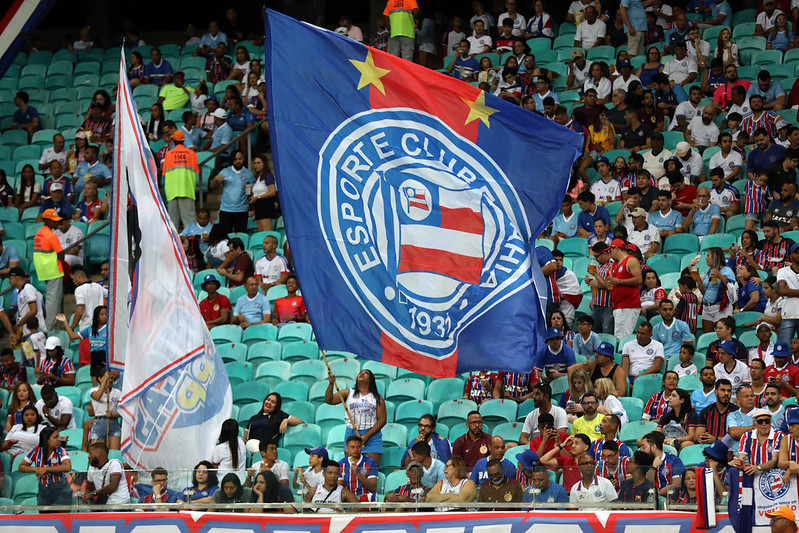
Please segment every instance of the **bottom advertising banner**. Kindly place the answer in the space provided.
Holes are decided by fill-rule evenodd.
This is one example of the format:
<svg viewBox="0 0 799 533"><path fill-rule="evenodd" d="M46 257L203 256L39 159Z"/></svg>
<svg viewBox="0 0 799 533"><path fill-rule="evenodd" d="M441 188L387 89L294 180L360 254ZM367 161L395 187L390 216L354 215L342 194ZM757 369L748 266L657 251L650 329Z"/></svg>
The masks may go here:
<svg viewBox="0 0 799 533"><path fill-rule="evenodd" d="M311 514L300 515L203 513L196 512L156 513L91 513L9 516L0 517L0 533L42 532L63 533L242 533L250 532L271 533L363 533L369 532L392 533L551 533L555 525L560 533L690 533L694 531L713 533L734 533L726 515L718 514L718 525L711 529L698 530L691 526L696 513L678 512L627 511L621 512L551 512L406 513L338 514L333 515Z"/></svg>

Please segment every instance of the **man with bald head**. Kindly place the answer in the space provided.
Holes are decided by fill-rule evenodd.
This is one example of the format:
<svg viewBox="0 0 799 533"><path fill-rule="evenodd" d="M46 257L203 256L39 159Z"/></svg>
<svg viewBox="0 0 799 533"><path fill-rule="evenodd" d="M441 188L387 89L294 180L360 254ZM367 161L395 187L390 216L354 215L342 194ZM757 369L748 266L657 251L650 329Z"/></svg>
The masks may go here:
<svg viewBox="0 0 799 533"><path fill-rule="evenodd" d="M685 216L682 227L684 232L689 232L699 236L700 240L707 235L716 233L720 224L721 216L719 206L710 203L710 190L706 187L699 187L697 190L697 197L692 206L688 214Z"/></svg>
<svg viewBox="0 0 799 533"><path fill-rule="evenodd" d="M492 459L496 459L501 461L505 472L505 476L510 479L515 479L516 473L516 467L512 462L504 458L505 448L505 442L503 438L498 436L491 437L489 448L489 455L477 461L471 473L471 479L477 487L481 486L483 482L489 480L487 469L487 463Z"/></svg>

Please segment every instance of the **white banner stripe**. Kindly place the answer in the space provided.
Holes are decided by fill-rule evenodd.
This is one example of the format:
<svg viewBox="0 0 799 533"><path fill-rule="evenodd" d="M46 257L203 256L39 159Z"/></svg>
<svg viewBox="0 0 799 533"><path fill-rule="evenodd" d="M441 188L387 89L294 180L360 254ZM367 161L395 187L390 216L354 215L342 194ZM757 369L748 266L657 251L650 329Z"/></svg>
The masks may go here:
<svg viewBox="0 0 799 533"><path fill-rule="evenodd" d="M482 235L478 235L447 229L423 225L403 225L401 231L401 245L407 245L472 257L483 257L482 242Z"/></svg>
<svg viewBox="0 0 799 533"><path fill-rule="evenodd" d="M466 208L472 210L479 215L481 207L482 192L478 190L455 191L442 188L439 191L439 206L451 209L459 209Z"/></svg>
<svg viewBox="0 0 799 533"><path fill-rule="evenodd" d="M8 25L0 35L0 57L6 54L12 45L15 39L18 38L28 21L41 3L41 0L24 0L22 4L12 18Z"/></svg>

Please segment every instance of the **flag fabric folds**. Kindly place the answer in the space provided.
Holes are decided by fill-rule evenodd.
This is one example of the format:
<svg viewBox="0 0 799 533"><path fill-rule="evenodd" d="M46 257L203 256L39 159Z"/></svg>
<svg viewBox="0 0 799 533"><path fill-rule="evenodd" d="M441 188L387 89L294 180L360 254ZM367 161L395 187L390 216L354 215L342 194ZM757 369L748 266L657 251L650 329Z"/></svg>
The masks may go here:
<svg viewBox="0 0 799 533"><path fill-rule="evenodd" d="M2 77L13 63L20 52L25 38L34 32L55 3L55 0L15 0L4 14L0 22L0 77Z"/></svg>
<svg viewBox="0 0 799 533"><path fill-rule="evenodd" d="M175 469L192 468L198 461L210 458L222 423L231 413L232 399L228 377L199 310L184 252L176 230L169 219L157 185L155 164L140 122L127 80L124 49L120 66L114 153L114 173L111 205L112 221L109 305L109 366L123 371L122 398L118 406L123 419L122 450L127 462L135 468L148 471L158 466Z"/></svg>
<svg viewBox="0 0 799 533"><path fill-rule="evenodd" d="M716 518L715 503L715 487L713 477L713 469L705 467L695 467L696 483L697 516L694 521L694 527L702 529L708 529L716 526L717 522Z"/></svg>
<svg viewBox="0 0 799 533"><path fill-rule="evenodd" d="M582 138L570 130L458 80L370 48L342 36L266 10L266 72L269 125L279 194L289 243L305 301L320 349L343 350L438 378L485 368L529 373L534 365L535 350L541 345L544 319L539 297L545 286L538 288L533 278L543 279L532 252L535 237L553 220L563 200L572 164L581 152Z"/></svg>

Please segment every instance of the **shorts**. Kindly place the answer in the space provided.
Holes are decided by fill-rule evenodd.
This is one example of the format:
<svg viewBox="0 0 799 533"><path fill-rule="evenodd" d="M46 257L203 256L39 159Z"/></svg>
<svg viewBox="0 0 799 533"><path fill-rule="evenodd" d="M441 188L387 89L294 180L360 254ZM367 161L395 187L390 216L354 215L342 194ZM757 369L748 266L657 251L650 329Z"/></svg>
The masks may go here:
<svg viewBox="0 0 799 533"><path fill-rule="evenodd" d="M733 315L733 306L729 304L722 310L719 309L719 304L704 304L701 319L714 322L714 323L721 319Z"/></svg>
<svg viewBox="0 0 799 533"><path fill-rule="evenodd" d="M275 198L258 199L254 204L254 212L256 220L268 219L272 219L276 218L276 209Z"/></svg>
<svg viewBox="0 0 799 533"><path fill-rule="evenodd" d="M112 418L110 419L102 417L104 418L96 418L93 423L90 435L91 440L95 440L106 441L107 436L114 437L121 437L121 426L118 418Z"/></svg>
<svg viewBox="0 0 799 533"><path fill-rule="evenodd" d="M369 453L378 454L383 454L383 443L382 432L376 432L363 446L361 452L365 454ZM346 448L346 441L350 436L355 435L355 431L348 427L345 432L345 438L344 440ZM358 432L362 435L372 428L367 428Z"/></svg>
<svg viewBox="0 0 799 533"><path fill-rule="evenodd" d="M65 479L46 485L39 484L37 498L37 503L39 506L54 505L73 505L73 493L68 481Z"/></svg>
<svg viewBox="0 0 799 533"><path fill-rule="evenodd" d="M436 49L435 44L429 43L420 43L418 46L419 51L426 52L431 54L435 54L436 53Z"/></svg>
<svg viewBox="0 0 799 533"><path fill-rule="evenodd" d="M747 220L758 220L758 221L763 219L765 215L765 211L760 213L745 213L744 215L744 219Z"/></svg>

